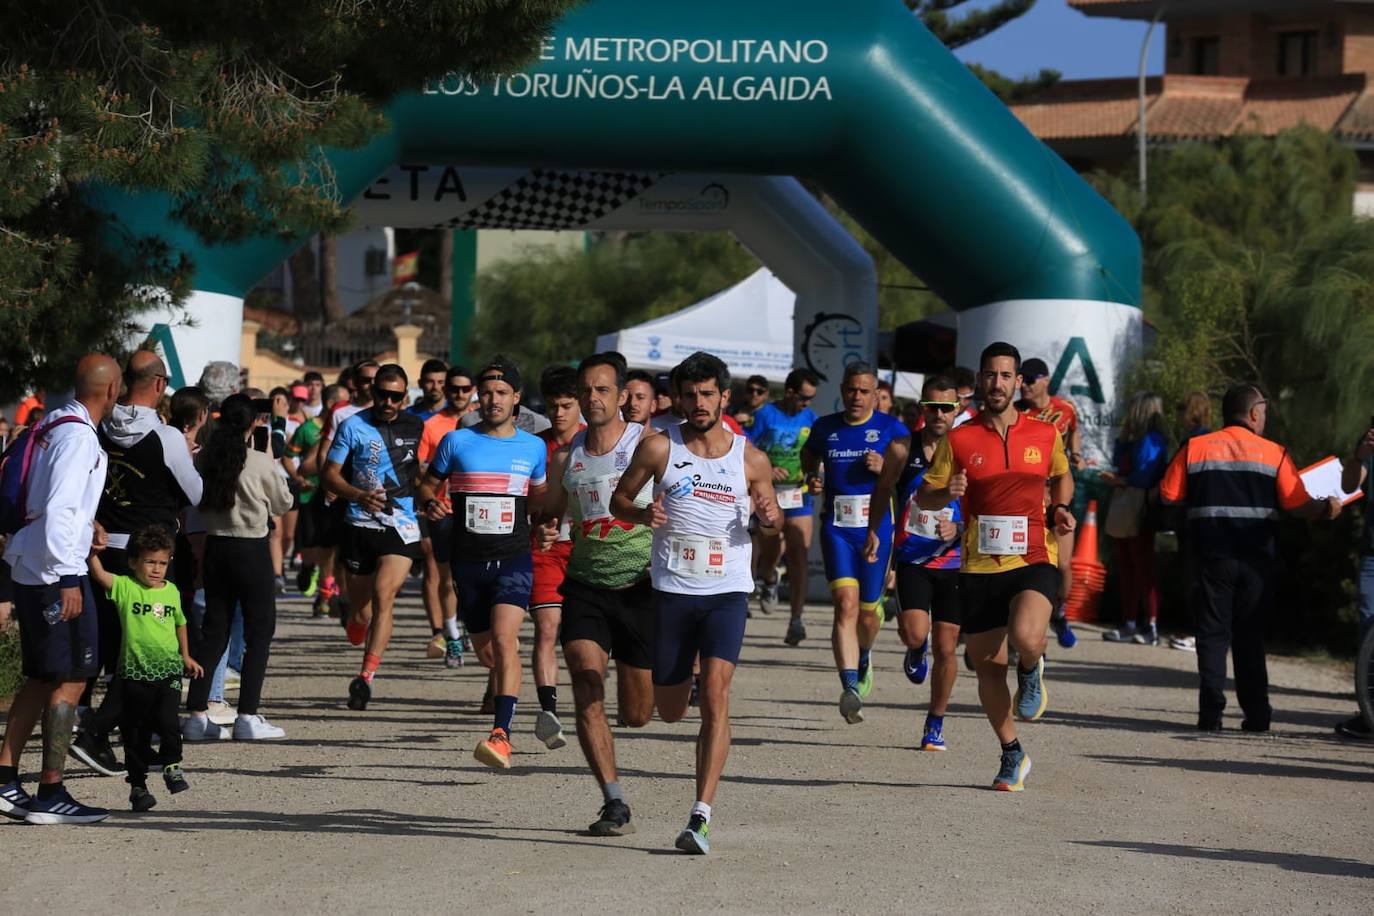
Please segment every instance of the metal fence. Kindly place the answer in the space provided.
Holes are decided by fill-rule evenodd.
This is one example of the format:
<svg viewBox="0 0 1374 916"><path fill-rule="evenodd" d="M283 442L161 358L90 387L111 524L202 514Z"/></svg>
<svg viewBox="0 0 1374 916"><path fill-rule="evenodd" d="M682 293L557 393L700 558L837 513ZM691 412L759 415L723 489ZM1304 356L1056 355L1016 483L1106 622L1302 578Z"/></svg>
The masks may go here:
<svg viewBox="0 0 1374 916"><path fill-rule="evenodd" d="M306 329L296 336L276 336L263 332L259 334L258 345L261 350L267 350L304 367L344 367L368 358L376 358L388 352L396 352L397 344L391 325L362 326L350 324L345 326L310 330ZM420 353L447 361L450 349L447 329L426 330L417 343Z"/></svg>

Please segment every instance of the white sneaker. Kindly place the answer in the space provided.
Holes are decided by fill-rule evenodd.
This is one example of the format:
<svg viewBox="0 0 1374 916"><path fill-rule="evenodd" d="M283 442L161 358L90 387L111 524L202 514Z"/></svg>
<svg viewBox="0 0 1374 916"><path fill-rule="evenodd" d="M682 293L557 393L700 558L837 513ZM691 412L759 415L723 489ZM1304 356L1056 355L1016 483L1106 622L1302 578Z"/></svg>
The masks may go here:
<svg viewBox="0 0 1374 916"><path fill-rule="evenodd" d="M555 714L546 710L540 710L537 716L535 726L535 735L549 749L559 749L567 744L560 721Z"/></svg>
<svg viewBox="0 0 1374 916"><path fill-rule="evenodd" d="M185 742L204 742L221 740L229 736L218 724L213 722L206 716L192 714L182 720L182 737Z"/></svg>
<svg viewBox="0 0 1374 916"><path fill-rule="evenodd" d="M239 686L241 682L241 673L230 667L226 667L225 676L224 681L226 688Z"/></svg>
<svg viewBox="0 0 1374 916"><path fill-rule="evenodd" d="M1189 636L1174 636L1169 639L1170 648L1185 651L1196 651L1196 638Z"/></svg>
<svg viewBox="0 0 1374 916"><path fill-rule="evenodd" d="M207 712L210 721L221 726L228 726L234 723L237 715L236 710L223 701L210 701L207 705Z"/></svg>
<svg viewBox="0 0 1374 916"><path fill-rule="evenodd" d="M260 715L245 715L241 714L234 720L233 731L233 740L256 740L279 739L285 737L285 730L269 723Z"/></svg>

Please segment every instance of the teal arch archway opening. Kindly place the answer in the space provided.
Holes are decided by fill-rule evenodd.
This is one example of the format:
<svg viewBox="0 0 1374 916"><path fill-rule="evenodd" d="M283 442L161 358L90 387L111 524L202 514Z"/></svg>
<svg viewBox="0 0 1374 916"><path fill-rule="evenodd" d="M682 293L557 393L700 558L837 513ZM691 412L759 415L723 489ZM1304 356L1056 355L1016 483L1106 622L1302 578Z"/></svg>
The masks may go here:
<svg viewBox="0 0 1374 916"><path fill-rule="evenodd" d="M362 149L328 152L341 198L352 199L397 162L463 162L471 165L799 176L815 181L960 314L960 361L967 363L987 341L1001 336L1057 367L1072 347L1087 354L1099 385L1086 386L1082 359L1070 360L1061 379L1064 386L1093 389L1100 401L1077 395L1091 459L1106 451L1118 374L1139 346L1140 256L1137 236L1115 210L1036 138L896 0L762 0L746 5L724 0L700 0L690 5L593 0L564 19L544 41L539 60L525 71L480 84L461 74L440 75L388 106L393 131ZM264 238L227 246L207 246L170 217L173 202L165 196L108 191L104 203L132 233L161 236L194 259L205 336L237 342L235 303L292 248L291 242ZM181 359L191 373L197 360L183 351Z"/></svg>

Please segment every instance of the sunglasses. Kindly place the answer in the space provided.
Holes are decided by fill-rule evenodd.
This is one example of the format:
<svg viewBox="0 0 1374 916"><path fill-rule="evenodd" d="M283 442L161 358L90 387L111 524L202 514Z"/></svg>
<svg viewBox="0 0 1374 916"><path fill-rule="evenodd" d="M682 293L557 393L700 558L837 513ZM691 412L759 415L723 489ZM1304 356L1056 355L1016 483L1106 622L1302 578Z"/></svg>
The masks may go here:
<svg viewBox="0 0 1374 916"><path fill-rule="evenodd" d="M766 394L768 391L768 389L754 386L750 386L747 390L753 394Z"/></svg>
<svg viewBox="0 0 1374 916"><path fill-rule="evenodd" d="M373 395L375 399L392 403L401 403L407 398L407 391L393 391L382 389L375 389Z"/></svg>
<svg viewBox="0 0 1374 916"><path fill-rule="evenodd" d="M955 412L960 408L960 404L956 402L932 401L920 401L922 408L942 413L951 413Z"/></svg>
<svg viewBox="0 0 1374 916"><path fill-rule="evenodd" d="M446 391L456 392L460 394L471 392L476 386L469 384L467 385L452 385L446 386Z"/></svg>

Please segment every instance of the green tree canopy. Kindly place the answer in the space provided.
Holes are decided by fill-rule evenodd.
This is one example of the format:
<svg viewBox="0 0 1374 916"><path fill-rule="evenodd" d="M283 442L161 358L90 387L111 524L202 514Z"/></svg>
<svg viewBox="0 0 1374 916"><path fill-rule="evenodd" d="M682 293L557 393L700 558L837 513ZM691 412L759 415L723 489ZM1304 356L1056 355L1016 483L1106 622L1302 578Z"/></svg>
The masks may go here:
<svg viewBox="0 0 1374 916"><path fill-rule="evenodd" d="M738 282L759 267L758 262L727 233L652 233L603 236L585 253L535 249L517 259L499 262L479 275L477 289L478 308L472 345L477 362L500 351L516 360L528 379L551 363L566 364L570 358L592 352L597 336L678 310Z"/></svg>
<svg viewBox="0 0 1374 916"><path fill-rule="evenodd" d="M1150 153L1150 197L1142 209L1133 176L1093 175L1094 183L1138 227L1145 251L1146 314L1158 330L1158 344L1142 363L1134 384L1158 390L1172 402L1192 389L1218 396L1228 385L1245 380L1260 384L1271 398L1270 431L1305 461L1342 449L1367 427L1373 402L1367 397L1374 375L1374 224L1351 215L1358 165L1354 153L1324 131L1300 126L1271 138L1247 133L1216 143L1188 143Z"/></svg>
<svg viewBox="0 0 1374 916"><path fill-rule="evenodd" d="M967 4L970 0L904 0L905 4L947 48L954 50L984 37L1028 12L1037 0L1003 0L973 9L965 9L957 15L951 14ZM1020 100L1053 84L1061 77L1058 71L1046 68L1033 75L1012 79L994 70L972 63L968 67L995 93L1007 103Z"/></svg>
<svg viewBox="0 0 1374 916"><path fill-rule="evenodd" d="M178 215L206 240L227 241L264 233L296 238L318 229L338 230L348 218L321 151L324 146L360 147L388 128L379 109L393 94L415 88L428 76L456 68L484 74L516 67L535 52L538 40L575 0L430 0L426 3L305 0L296 3L136 0L116 3L46 0L0 7L0 327L0 399L27 383L62 385L77 354L93 347L119 347L131 316L159 300L153 286L184 296L191 267L154 238L112 241L81 190L85 182L166 192L174 196Z"/></svg>

